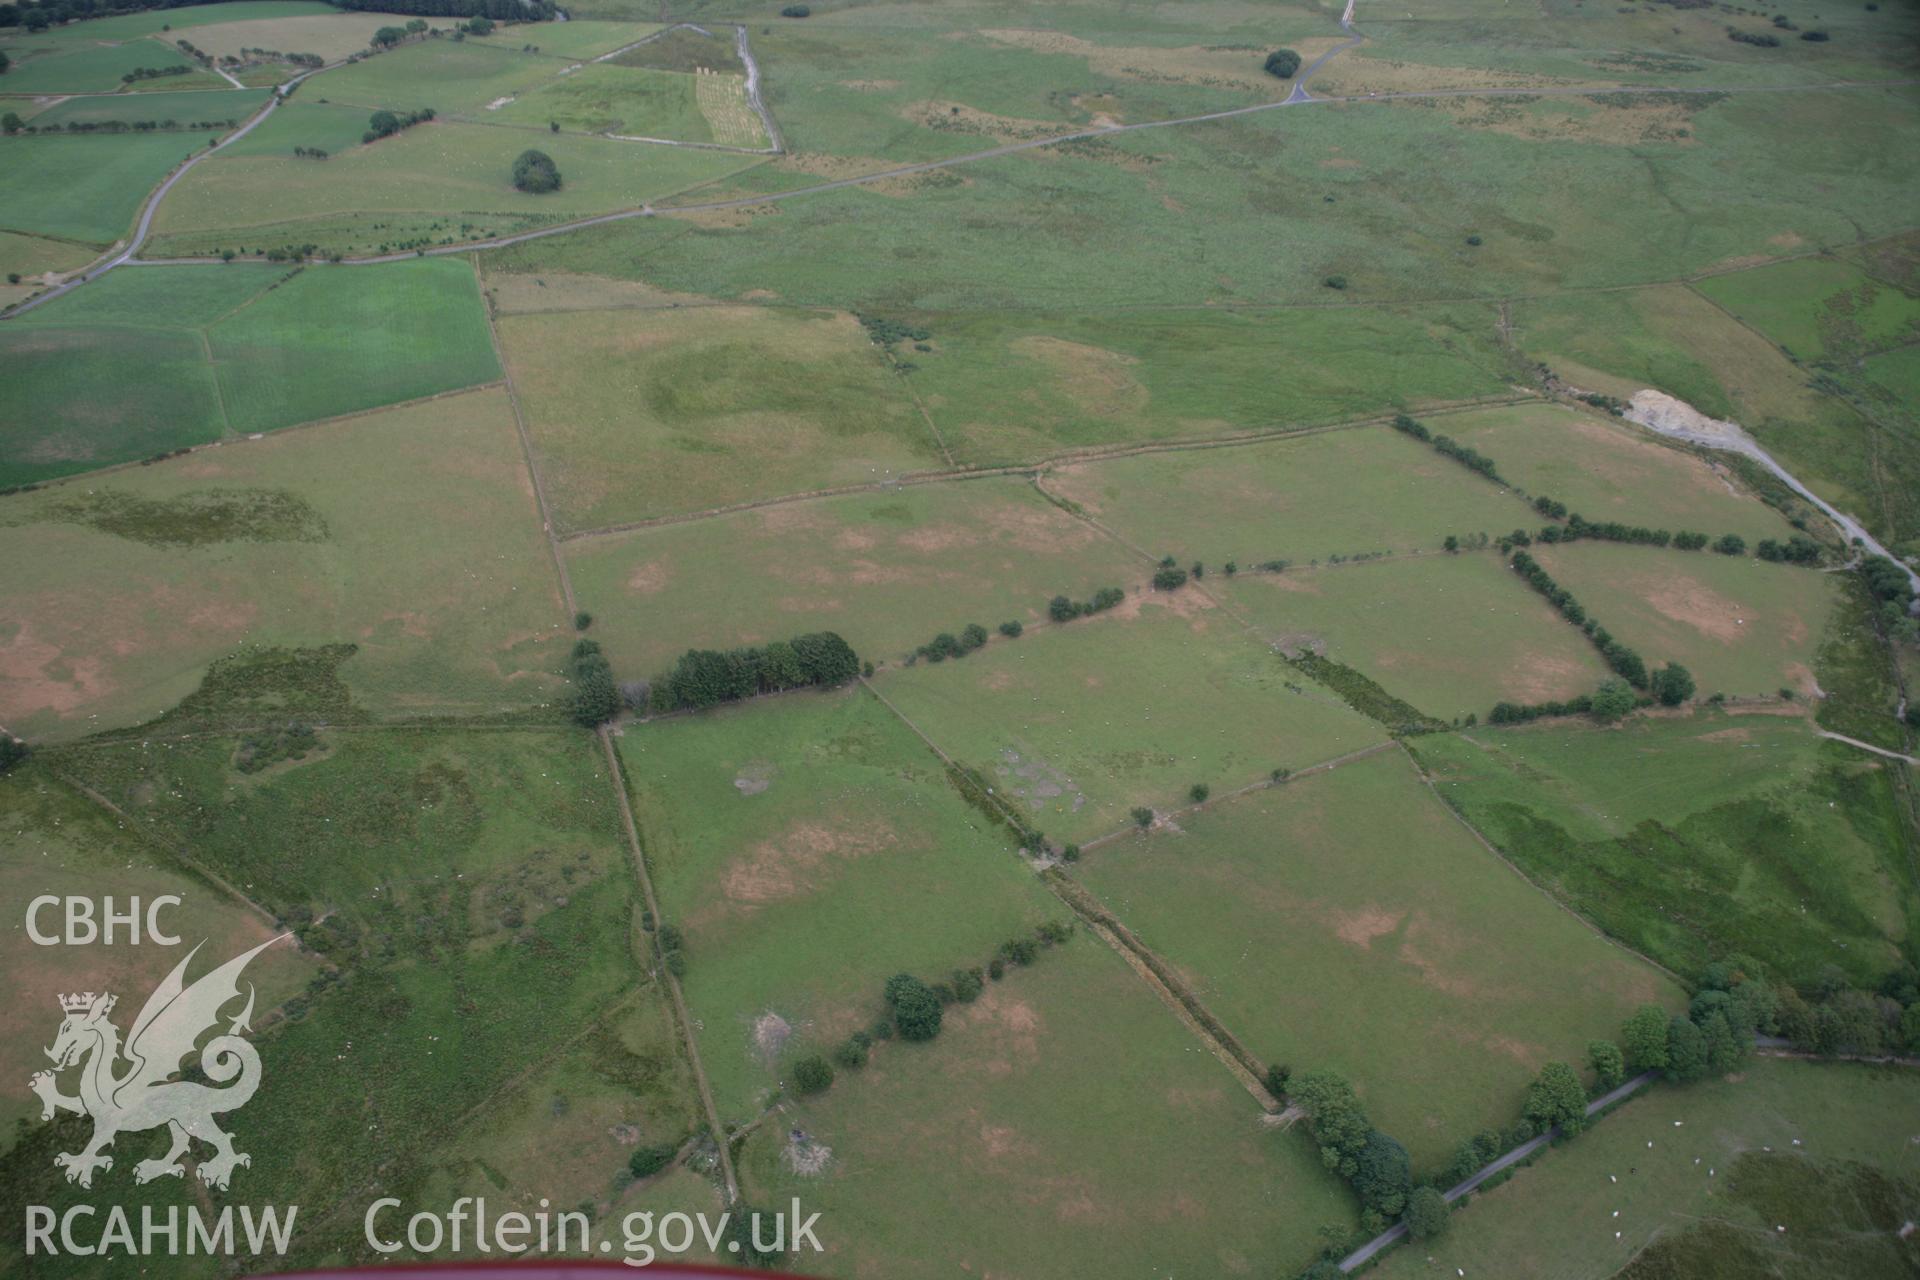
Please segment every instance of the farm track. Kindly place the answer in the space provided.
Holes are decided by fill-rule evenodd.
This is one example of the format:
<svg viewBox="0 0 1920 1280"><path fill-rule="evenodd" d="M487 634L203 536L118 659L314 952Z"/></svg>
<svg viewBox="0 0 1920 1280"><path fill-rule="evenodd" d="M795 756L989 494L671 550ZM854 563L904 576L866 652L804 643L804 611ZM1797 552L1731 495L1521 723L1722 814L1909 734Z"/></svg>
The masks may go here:
<svg viewBox="0 0 1920 1280"><path fill-rule="evenodd" d="M1565 87L1446 89L1316 97L1307 90L1309 80L1337 55L1365 41L1353 26L1354 3L1350 0L1339 21L1349 37L1320 55L1300 73L1286 99L1184 117L1083 129L1010 143L954 157L889 168L867 174L752 196L656 207L652 203L502 237L407 252L344 258L336 265L369 265L498 249L579 230L639 218L667 217L749 208L941 170L1075 141L1096 140L1131 133L1231 120L1294 106L1472 98L1665 94L1798 93L1827 90L1886 89L1920 84L1920 77L1878 81L1840 81L1806 85ZM196 154L160 184L144 205L133 241L121 253L39 296L0 312L0 320L25 312L138 258L160 203L179 178L206 156L217 153L258 126L283 99L283 95L308 77L340 65L335 63L302 73L278 88L253 118L215 146ZM783 149L777 127L761 96L758 60L753 59L744 25L737 25L736 46L748 71L747 97L768 131L771 155ZM216 258L168 258L174 264L221 261ZM705 30L689 22L676 25Z"/></svg>

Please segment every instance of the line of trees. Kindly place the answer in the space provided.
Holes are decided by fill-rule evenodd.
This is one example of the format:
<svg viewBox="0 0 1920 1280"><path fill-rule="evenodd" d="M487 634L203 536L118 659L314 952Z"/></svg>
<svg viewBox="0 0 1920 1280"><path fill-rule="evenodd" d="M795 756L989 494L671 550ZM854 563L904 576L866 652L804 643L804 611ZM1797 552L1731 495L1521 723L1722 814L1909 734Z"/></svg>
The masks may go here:
<svg viewBox="0 0 1920 1280"><path fill-rule="evenodd" d="M376 111L370 116L369 127L363 134L362 142L368 144L399 133L418 124L434 120L436 112L431 108L423 108L403 115L387 110Z"/></svg>
<svg viewBox="0 0 1920 1280"><path fill-rule="evenodd" d="M498 22L545 21L553 18L558 10L549 0L329 0L334 6L345 10L416 15L427 17L488 18Z"/></svg>
<svg viewBox="0 0 1920 1280"><path fill-rule="evenodd" d="M930 983L910 973L897 974L885 982L882 993L885 1010L868 1029L855 1031L833 1048L831 1056L815 1053L797 1060L791 1069L795 1086L801 1094L817 1094L831 1087L838 1068L856 1070L866 1065L874 1044L895 1039L922 1043L936 1038L942 1029L946 1005L974 1002L990 981L1000 981L1010 967L1025 967L1036 962L1044 950L1069 940L1072 924L1046 920L1031 933L1003 941L986 964L953 970L950 977Z"/></svg>
<svg viewBox="0 0 1920 1280"><path fill-rule="evenodd" d="M1560 586L1526 551L1514 550L1510 563L1533 588L1547 598L1568 621L1581 628L1611 668L1631 686L1640 690L1648 687L1648 674L1644 661L1637 652L1613 639L1608 632L1591 618L1570 592Z"/></svg>
<svg viewBox="0 0 1920 1280"><path fill-rule="evenodd" d="M1404 1215L1413 1186L1409 1156L1403 1145L1389 1135L1375 1128L1349 1082L1335 1070L1319 1069L1292 1079L1287 1098L1302 1109L1324 1165L1348 1181L1363 1205L1362 1230L1370 1237Z"/></svg>
<svg viewBox="0 0 1920 1280"><path fill-rule="evenodd" d="M138 81L170 77L188 74L193 68L183 65L170 66L172 67L156 68L140 67L122 75L120 78L123 84L131 84Z"/></svg>
<svg viewBox="0 0 1920 1280"><path fill-rule="evenodd" d="M9 112L0 123L6 133L24 132L28 134L45 133L91 134L95 133L116 134L160 131L197 130L217 131L235 127L235 120L202 120L185 123L172 119L113 120L57 122L39 125L23 121L14 113Z"/></svg>
<svg viewBox="0 0 1920 1280"><path fill-rule="evenodd" d="M1089 601L1077 602L1064 595L1057 595L1048 603L1048 616L1053 622L1062 623L1106 611L1122 602L1125 594L1123 589L1116 587L1108 587L1097 590Z"/></svg>
<svg viewBox="0 0 1920 1280"><path fill-rule="evenodd" d="M942 632L931 641L918 647L909 658L909 664L920 658L936 663L944 661L949 658L962 658L981 647L987 642L989 635L985 627L976 623L967 625L957 637L951 633Z"/></svg>
<svg viewBox="0 0 1920 1280"><path fill-rule="evenodd" d="M1429 444L1437 451L1475 472L1503 486L1508 484L1501 475L1492 459L1446 435L1433 433L1423 424L1406 414L1399 414L1391 421L1394 428L1416 439Z"/></svg>
<svg viewBox="0 0 1920 1280"><path fill-rule="evenodd" d="M858 656L839 634L828 631L800 635L761 647L737 648L729 651L687 650L669 671L651 682L648 705L656 713L708 707L761 694L806 687L831 687L846 683L860 672Z"/></svg>

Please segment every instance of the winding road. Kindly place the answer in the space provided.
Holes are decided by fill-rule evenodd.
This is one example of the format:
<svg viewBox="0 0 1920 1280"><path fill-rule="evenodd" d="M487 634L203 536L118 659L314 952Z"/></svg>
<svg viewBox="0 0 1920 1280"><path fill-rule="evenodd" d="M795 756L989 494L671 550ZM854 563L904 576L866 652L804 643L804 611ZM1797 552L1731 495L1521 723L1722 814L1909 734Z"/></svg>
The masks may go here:
<svg viewBox="0 0 1920 1280"><path fill-rule="evenodd" d="M1467 88L1319 97L1308 92L1306 83L1335 57L1365 41L1353 24L1356 0L1349 0L1339 21L1348 38L1324 52L1299 74L1289 95L1283 100L1170 119L1087 128L1002 145L943 159L897 166L861 175L756 195L655 208L652 204L569 221L507 236L411 251L345 258L337 266L377 265L423 256L440 256L494 250L571 232L635 219L685 215L762 206L965 165L1076 141L1235 119L1290 107L1481 97L1520 97L1664 94L1801 93L1817 90L1882 89L1920 84L1920 78L1864 82L1846 81L1807 85L1551 87L1535 88ZM122 252L50 291L0 312L0 320L23 313L123 265L170 265L216 262L216 258L141 259L137 257L161 200L188 169L256 128L295 84L338 63L306 72L283 85L256 116L217 145L199 153L167 178L146 202L134 238ZM766 125L775 149L782 146L777 126L762 99L759 66L750 53L745 26L736 26L736 45L748 70L748 98Z"/></svg>

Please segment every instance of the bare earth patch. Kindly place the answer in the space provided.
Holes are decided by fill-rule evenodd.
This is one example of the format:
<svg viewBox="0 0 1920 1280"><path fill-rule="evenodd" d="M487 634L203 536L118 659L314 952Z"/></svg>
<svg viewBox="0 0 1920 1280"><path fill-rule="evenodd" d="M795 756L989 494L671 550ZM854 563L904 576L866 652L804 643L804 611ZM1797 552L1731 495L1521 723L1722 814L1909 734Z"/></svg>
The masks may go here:
<svg viewBox="0 0 1920 1280"><path fill-rule="evenodd" d="M722 879L723 894L729 901L751 907L791 898L812 891L834 860L864 857L894 848L897 838L891 827L878 821L841 825L809 820L796 823L780 837L756 845L734 861Z"/></svg>

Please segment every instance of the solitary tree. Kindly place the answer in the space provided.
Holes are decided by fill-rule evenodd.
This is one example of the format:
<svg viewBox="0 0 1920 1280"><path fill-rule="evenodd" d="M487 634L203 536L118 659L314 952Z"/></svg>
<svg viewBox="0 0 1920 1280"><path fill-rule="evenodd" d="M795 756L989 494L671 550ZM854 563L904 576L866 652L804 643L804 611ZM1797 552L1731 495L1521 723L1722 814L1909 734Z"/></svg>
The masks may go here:
<svg viewBox="0 0 1920 1280"><path fill-rule="evenodd" d="M562 184L562 177L554 161L545 152L529 149L516 158L512 167L513 185L521 191L534 194L544 194L558 190Z"/></svg>
<svg viewBox="0 0 1920 1280"><path fill-rule="evenodd" d="M912 975L902 973L887 981L885 992L886 1000L892 1012L893 1022L902 1039L913 1041L931 1040L940 1032L942 1017L941 1002L928 985Z"/></svg>
<svg viewBox="0 0 1920 1280"><path fill-rule="evenodd" d="M1264 63L1264 70L1280 79L1291 79L1301 66L1301 57L1295 50L1281 48L1269 54Z"/></svg>
<svg viewBox="0 0 1920 1280"><path fill-rule="evenodd" d="M815 1054L797 1061L794 1068L794 1082L799 1092L808 1095L822 1093L830 1087L834 1078L833 1068L822 1055Z"/></svg>
<svg viewBox="0 0 1920 1280"><path fill-rule="evenodd" d="M1686 668L1677 664L1670 663L1651 676L1651 688L1659 702L1666 706L1677 706L1691 698L1696 690L1694 679Z"/></svg>

